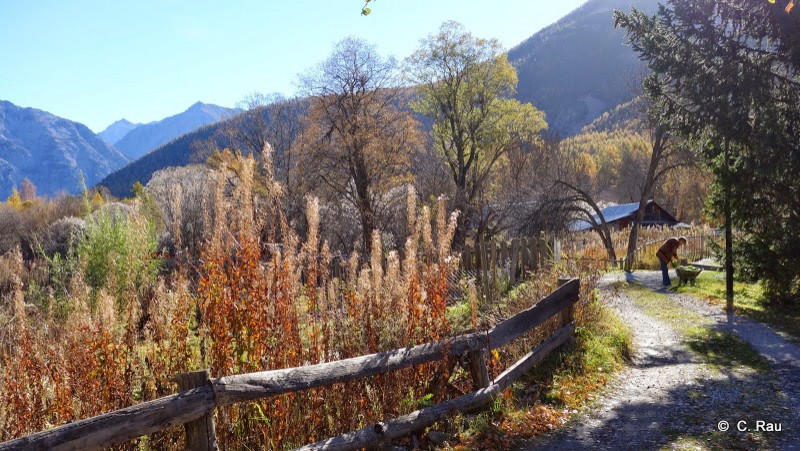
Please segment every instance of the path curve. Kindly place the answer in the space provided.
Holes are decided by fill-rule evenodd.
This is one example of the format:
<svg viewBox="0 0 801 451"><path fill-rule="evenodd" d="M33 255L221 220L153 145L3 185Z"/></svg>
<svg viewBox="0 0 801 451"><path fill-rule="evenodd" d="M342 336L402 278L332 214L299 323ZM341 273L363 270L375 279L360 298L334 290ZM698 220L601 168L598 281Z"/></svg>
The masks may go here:
<svg viewBox="0 0 801 451"><path fill-rule="evenodd" d="M799 449L799 348L763 324L735 315L727 315L719 308L685 295L678 294L661 288L661 273L657 271L639 271L632 274L610 274L603 277L600 284L602 294L607 302L632 329L635 350L632 361L589 412L578 415L568 427L552 434L533 439L520 446L521 450L553 449L557 450L634 449L649 449L670 448L677 436L704 437L717 432L717 421L726 420L735 425L741 412L761 412L767 422L781 422L783 429L775 444L780 449ZM713 326L736 334L750 343L771 361L772 372L717 371L705 364L681 342L681 337L669 326L645 314L628 295L614 289L615 283L626 279L667 295L673 300L709 319ZM760 400L775 398L776 392L781 395L779 404L766 407ZM744 447L765 447L765 444L747 442L753 438L741 434Z"/></svg>

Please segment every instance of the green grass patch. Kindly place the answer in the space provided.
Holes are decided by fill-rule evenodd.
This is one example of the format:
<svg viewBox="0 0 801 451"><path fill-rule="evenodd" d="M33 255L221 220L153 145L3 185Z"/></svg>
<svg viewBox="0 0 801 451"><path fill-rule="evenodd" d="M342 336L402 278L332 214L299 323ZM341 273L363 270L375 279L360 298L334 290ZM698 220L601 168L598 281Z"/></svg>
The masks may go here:
<svg viewBox="0 0 801 451"><path fill-rule="evenodd" d="M799 324L801 323L799 315L799 304L787 305L779 305L768 302L764 299L764 293L761 284L735 281L734 286L734 309L736 314L747 317L763 323L788 335L797 343L799 342ZM725 288L725 272L704 271L697 277L695 285L684 285L676 288L677 292L687 294L702 299L708 300L717 305L725 306L726 293Z"/></svg>
<svg viewBox="0 0 801 451"><path fill-rule="evenodd" d="M735 364L749 367L761 371L769 371L770 367L768 361L748 344L732 334L717 330L703 329L705 330L692 333L686 340L688 347L707 362L719 367Z"/></svg>
<svg viewBox="0 0 801 451"><path fill-rule="evenodd" d="M571 346L561 348L549 356L527 375L525 379L526 385L541 387L540 401L575 409L582 407L598 390L604 386L610 375L620 369L626 361L630 359L632 348L632 337L630 329L594 295L578 314L575 344Z"/></svg>
<svg viewBox="0 0 801 451"><path fill-rule="evenodd" d="M640 285L632 284L624 288L625 292L631 296L637 306L643 309L648 315L665 322L681 334L686 345L707 363L719 369L731 366L742 365L758 371L769 371L770 365L766 358L757 352L752 346L735 335L731 333L713 329L711 321L695 312L683 308L675 303L666 295L654 292Z"/></svg>
<svg viewBox="0 0 801 451"><path fill-rule="evenodd" d="M472 309L469 300L463 300L448 307L446 311L446 317L451 325L451 329L454 334L464 333L472 328Z"/></svg>
<svg viewBox="0 0 801 451"><path fill-rule="evenodd" d="M572 412L589 404L601 394L610 376L621 368L631 356L632 335L628 326L600 301L594 292L587 304L579 305L575 311L576 327L575 340L558 348L497 398L489 410L471 418L456 418L451 423L452 432L457 439L456 443L444 449L462 450L475 449L509 449L515 441L548 432L562 425ZM449 319L464 326L469 316L469 306L456 304L448 311ZM516 297L526 295L522 287L509 293L502 302L516 304Z"/></svg>

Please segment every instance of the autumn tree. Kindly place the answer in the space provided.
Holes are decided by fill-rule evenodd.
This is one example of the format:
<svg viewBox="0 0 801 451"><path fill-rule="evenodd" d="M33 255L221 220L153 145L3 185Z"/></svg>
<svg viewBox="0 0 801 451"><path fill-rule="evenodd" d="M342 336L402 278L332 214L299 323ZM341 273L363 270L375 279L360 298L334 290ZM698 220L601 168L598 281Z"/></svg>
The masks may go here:
<svg viewBox="0 0 801 451"><path fill-rule="evenodd" d="M648 201L653 199L657 183L661 182L671 171L681 167L691 167L695 165L695 155L684 140L671 133L670 129L659 116L658 111L654 110L654 105L645 97L641 97L636 100L635 109L639 112L645 136L648 142L647 163L643 168L644 172L641 177L635 178L638 190L638 208L633 222L630 226L624 270L631 271L633 256L636 252L639 230L645 215L645 208Z"/></svg>
<svg viewBox="0 0 801 451"><path fill-rule="evenodd" d="M397 64L394 59L381 57L373 46L360 39L351 37L338 42L329 58L301 77L301 84L311 103L303 122L303 130L300 139L300 165L306 173L306 180L314 191L337 202L345 201L357 210L361 226L362 246L365 251L370 251L373 231L378 229L390 205L389 199L390 191L411 180L409 169L410 155L421 147L422 140L417 123L409 111L401 108L405 100L397 78Z"/></svg>
<svg viewBox="0 0 801 451"><path fill-rule="evenodd" d="M21 210L23 202L20 194L16 187L14 187L11 194L6 201L7 205L17 210Z"/></svg>
<svg viewBox="0 0 801 451"><path fill-rule="evenodd" d="M286 189L291 189L294 185L291 177L297 158L293 151L292 145L301 130L302 101L295 99L288 99L279 93L263 94L256 92L247 96L240 104L245 111L223 123L216 134L215 141L226 142L226 147L239 150L246 154L260 155L268 144L272 150L272 157L276 178L281 181Z"/></svg>
<svg viewBox="0 0 801 451"><path fill-rule="evenodd" d="M36 187L26 176L20 184L19 194L22 201L33 201L36 197Z"/></svg>
<svg viewBox="0 0 801 451"><path fill-rule="evenodd" d="M607 252L607 258L614 263L617 259L610 228L601 212L599 204L600 194L603 188L598 179L598 167L591 155L568 140L562 142L557 155L551 187L542 198L540 210L541 215L548 217L556 224L568 228L573 227L577 222L585 222L590 224L591 228L597 232Z"/></svg>
<svg viewBox="0 0 801 451"><path fill-rule="evenodd" d="M798 301L799 235L799 8L791 8L794 3L740 0L721 2L710 0L668 0L653 17L633 9L632 13L615 12L616 24L625 30L632 45L653 73L645 80L646 93L655 102L655 108L671 130L692 140L702 152L715 177L712 193L712 206L726 218L727 248L727 297L731 309L733 296L733 257L736 253L741 271L749 277L762 280L771 295L778 299ZM738 228L742 233L734 244L732 228Z"/></svg>
<svg viewBox="0 0 801 451"><path fill-rule="evenodd" d="M455 190L453 206L461 212L454 241L455 247L464 244L470 226L479 218L494 171L513 146L520 142L530 142L538 139L538 133L547 127L543 112L528 103L524 104L512 98L517 85L517 75L498 41L478 38L465 31L461 24L450 21L442 24L439 32L422 40L420 46L408 59L408 72L411 82L417 86L418 98L411 104L414 110L433 119L431 135L434 144L447 164Z"/></svg>

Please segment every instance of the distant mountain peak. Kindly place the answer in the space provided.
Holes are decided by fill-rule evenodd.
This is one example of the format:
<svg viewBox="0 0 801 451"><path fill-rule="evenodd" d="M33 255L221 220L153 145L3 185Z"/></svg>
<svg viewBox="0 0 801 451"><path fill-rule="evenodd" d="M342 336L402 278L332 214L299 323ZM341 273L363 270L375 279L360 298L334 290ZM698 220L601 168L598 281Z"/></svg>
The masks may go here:
<svg viewBox="0 0 801 451"><path fill-rule="evenodd" d="M8 101L0 101L0 198L4 198L10 194L13 187L19 185L25 177L37 185L37 193L51 196L61 191L78 192L82 189L81 180L82 176L87 186L91 186L114 170L118 169L128 161L124 155L82 124L59 117L45 111L33 108L20 107Z"/></svg>
<svg viewBox="0 0 801 451"><path fill-rule="evenodd" d="M202 126L214 123L237 114L242 110L222 107L197 101L185 111L161 120L138 126L117 141L113 144L132 159L137 159L154 149Z"/></svg>
<svg viewBox="0 0 801 451"><path fill-rule="evenodd" d="M633 50L625 44L624 30L614 28L613 9L629 11L632 6L649 14L657 10L658 0L590 0L553 24L549 25L511 49L508 54L509 60L517 69L519 81L516 98L524 102L530 102L545 112L550 130L564 137L576 134L601 114L624 102L631 100L633 93L629 85L643 72L642 64Z"/></svg>
<svg viewBox="0 0 801 451"><path fill-rule="evenodd" d="M133 123L124 118L114 122L98 134L103 140L112 145L114 145L132 130L142 125L138 123Z"/></svg>

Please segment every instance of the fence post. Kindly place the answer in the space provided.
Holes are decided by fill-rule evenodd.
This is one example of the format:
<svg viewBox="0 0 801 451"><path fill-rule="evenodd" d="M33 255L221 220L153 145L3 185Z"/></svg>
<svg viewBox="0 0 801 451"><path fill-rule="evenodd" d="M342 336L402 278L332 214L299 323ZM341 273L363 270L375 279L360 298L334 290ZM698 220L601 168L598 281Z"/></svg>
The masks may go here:
<svg viewBox="0 0 801 451"><path fill-rule="evenodd" d="M520 244L519 245L520 240L516 238L511 241L510 264L510 286L516 284L519 254L519 250Z"/></svg>
<svg viewBox="0 0 801 451"><path fill-rule="evenodd" d="M561 313L561 325L565 326L573 322L574 318L574 305L572 302L569 307L565 308ZM557 283L559 287L560 287L566 283L570 280L570 278L564 277L559 277Z"/></svg>
<svg viewBox="0 0 801 451"><path fill-rule="evenodd" d="M497 289L496 270L498 261L497 245L494 238L489 241L490 250L490 254L488 270L491 271L490 276L491 292L494 301Z"/></svg>
<svg viewBox="0 0 801 451"><path fill-rule="evenodd" d="M186 449L194 451L198 450L205 451L218 450L215 427L214 416L213 411L207 415L196 420L184 424L186 436ZM179 374L173 379L177 382L180 391L184 391L200 387L211 384L210 373L209 369Z"/></svg>
<svg viewBox="0 0 801 451"><path fill-rule="evenodd" d="M538 245L538 249L540 265L541 268L551 267L552 262L550 253L548 248L548 244L546 235L544 231L541 231L537 245Z"/></svg>
<svg viewBox="0 0 801 451"><path fill-rule="evenodd" d="M561 312L561 327L564 327L574 321L574 315L575 303L571 303L570 306L565 309ZM576 344L575 331L571 336L566 342L570 347ZM571 279L567 277L558 277L558 286L562 286Z"/></svg>
<svg viewBox="0 0 801 451"><path fill-rule="evenodd" d="M479 390L490 386L490 381L484 349L480 349L468 353L469 366L474 390Z"/></svg>
<svg viewBox="0 0 801 451"><path fill-rule="evenodd" d="M554 236L553 239L553 260L556 265L559 265L561 262L561 241L558 237Z"/></svg>

